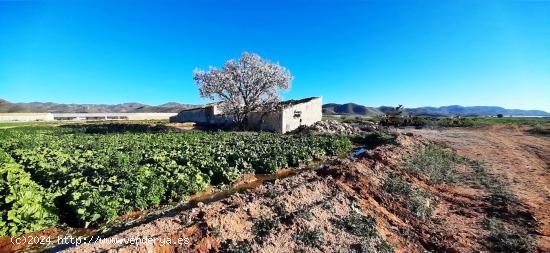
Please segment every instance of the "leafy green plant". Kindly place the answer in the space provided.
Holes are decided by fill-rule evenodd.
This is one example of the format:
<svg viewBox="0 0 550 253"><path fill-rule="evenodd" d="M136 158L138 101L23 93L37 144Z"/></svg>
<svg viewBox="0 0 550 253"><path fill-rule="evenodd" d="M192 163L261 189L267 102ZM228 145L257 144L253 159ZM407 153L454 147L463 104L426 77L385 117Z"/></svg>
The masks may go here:
<svg viewBox="0 0 550 253"><path fill-rule="evenodd" d="M168 131L162 126L154 128L147 125L115 124L98 124L57 128L47 127L22 127L0 131L0 147L21 165L23 170L30 174L30 178L40 186L47 189L57 196L56 204L61 211L63 221L82 226L96 226L113 221L117 216L128 212L158 207L163 202L179 201L184 197L204 190L210 185L223 185L232 183L243 174L254 173L272 173L279 169L297 165L327 156L334 156L346 153L351 149L351 143L348 138L336 136L296 135L283 135L271 133L229 132L188 132L180 133ZM49 199L49 204L53 205L54 201Z"/></svg>
<svg viewBox="0 0 550 253"><path fill-rule="evenodd" d="M320 247L324 244L324 241L321 232L319 228L314 228L316 229L312 230L305 228L301 228L295 236L294 239L296 243L305 245L311 247L319 248Z"/></svg>
<svg viewBox="0 0 550 253"><path fill-rule="evenodd" d="M273 219L269 218L260 218L260 220L254 224L252 228L252 232L261 240L267 237L275 228L279 226L279 224L278 220Z"/></svg>
<svg viewBox="0 0 550 253"><path fill-rule="evenodd" d="M20 165L16 163L0 148L0 236L8 235L13 236L17 236L21 234L40 230L54 225L58 222L57 211L52 204L54 195L48 193L41 187L31 180L30 175L22 169Z"/></svg>

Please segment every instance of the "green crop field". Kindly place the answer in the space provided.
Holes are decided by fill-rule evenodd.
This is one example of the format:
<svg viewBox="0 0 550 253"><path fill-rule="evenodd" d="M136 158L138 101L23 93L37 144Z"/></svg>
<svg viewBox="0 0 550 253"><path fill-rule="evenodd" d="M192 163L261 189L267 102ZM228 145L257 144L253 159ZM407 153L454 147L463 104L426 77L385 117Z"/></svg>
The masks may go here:
<svg viewBox="0 0 550 253"><path fill-rule="evenodd" d="M203 190L210 185L230 184L241 175L248 173L271 173L281 168L290 167L324 156L335 156L349 151L352 145L347 138L334 136L286 135L267 133L233 132L172 132L164 130L149 131L146 127L113 127L108 124L58 127L23 127L0 130L0 235L18 235L63 223L78 227L93 227L112 222L117 216L134 211L155 208L164 203L174 203L189 195Z"/></svg>

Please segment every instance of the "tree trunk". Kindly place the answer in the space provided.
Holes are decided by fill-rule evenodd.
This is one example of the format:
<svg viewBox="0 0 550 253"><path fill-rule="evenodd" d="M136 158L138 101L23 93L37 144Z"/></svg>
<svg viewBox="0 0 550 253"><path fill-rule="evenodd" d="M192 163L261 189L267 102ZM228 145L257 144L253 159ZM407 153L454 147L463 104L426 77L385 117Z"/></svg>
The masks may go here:
<svg viewBox="0 0 550 253"><path fill-rule="evenodd" d="M248 114L245 114L243 118L242 124L243 128L241 129L245 130L249 130L248 119Z"/></svg>

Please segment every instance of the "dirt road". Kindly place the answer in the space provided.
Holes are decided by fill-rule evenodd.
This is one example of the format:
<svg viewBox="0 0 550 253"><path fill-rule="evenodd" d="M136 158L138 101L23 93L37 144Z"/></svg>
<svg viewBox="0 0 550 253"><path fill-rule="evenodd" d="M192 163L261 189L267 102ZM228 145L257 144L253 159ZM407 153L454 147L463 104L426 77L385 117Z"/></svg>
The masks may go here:
<svg viewBox="0 0 550 253"><path fill-rule="evenodd" d="M470 129L461 128L434 130L408 130L424 136L428 139L446 144L460 154L468 157L486 162L492 173L499 176L510 188L511 192L517 196L521 203L526 205L534 214L535 218L540 224L538 229L539 245L550 250L550 138L542 136L529 134L525 131L528 127L512 125L495 125L490 127Z"/></svg>

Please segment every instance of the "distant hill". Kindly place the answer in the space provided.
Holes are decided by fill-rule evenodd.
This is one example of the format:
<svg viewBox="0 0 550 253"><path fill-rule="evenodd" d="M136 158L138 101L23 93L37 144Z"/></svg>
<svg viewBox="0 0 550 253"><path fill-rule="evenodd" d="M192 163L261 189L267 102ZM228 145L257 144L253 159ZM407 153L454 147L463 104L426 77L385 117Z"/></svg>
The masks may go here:
<svg viewBox="0 0 550 253"><path fill-rule="evenodd" d="M507 109L502 107L492 106L475 106L467 107L456 105L450 105L452 106L432 107L424 107L405 109L407 113L415 115L460 115L464 116L471 115L475 115L484 116L501 114L505 115L522 116L550 116L550 113L540 110L529 110L511 109Z"/></svg>
<svg viewBox="0 0 550 253"><path fill-rule="evenodd" d="M444 116L451 116L455 115L466 116L493 116L498 114L518 116L550 116L550 113L540 110L530 110L510 109L494 106L475 106L467 107L456 105L450 105L452 106L431 107L405 108L404 113L410 115L421 115ZM375 107L368 107L352 103L342 104L336 104L332 103L323 105L323 114L330 115L348 115L369 116L382 115L393 110L394 107L385 106Z"/></svg>
<svg viewBox="0 0 550 253"><path fill-rule="evenodd" d="M323 114L332 115L344 114L351 115L373 116L376 115L383 115L384 113L377 108L360 105L354 103L338 104L331 103L323 105Z"/></svg>
<svg viewBox="0 0 550 253"><path fill-rule="evenodd" d="M13 103L0 98L0 113L42 112L73 113L98 113L121 112L133 113L144 112L157 112L176 113L182 110L198 107L200 105L182 104L174 102L170 102L156 106L148 105L140 103L126 103L110 105L108 104L62 104L47 102ZM509 109L493 106L479 106L465 107L457 105L432 107L405 108L405 114L414 115L450 116L455 115L468 116L472 115L483 116L493 116L498 114L518 116L550 116L550 113L539 110L529 110ZM323 114L330 115L351 115L366 116L383 115L395 109L389 106L369 107L353 103L340 104L330 103L323 105Z"/></svg>
<svg viewBox="0 0 550 253"><path fill-rule="evenodd" d="M14 103L12 103L4 99L0 99L0 113L10 113L33 112L73 113L119 113L123 112L128 113L150 112L165 113L176 113L182 110L197 107L197 105L183 104L172 102L156 106L153 106L140 103L125 103L112 105L106 104L62 104L47 102Z"/></svg>

